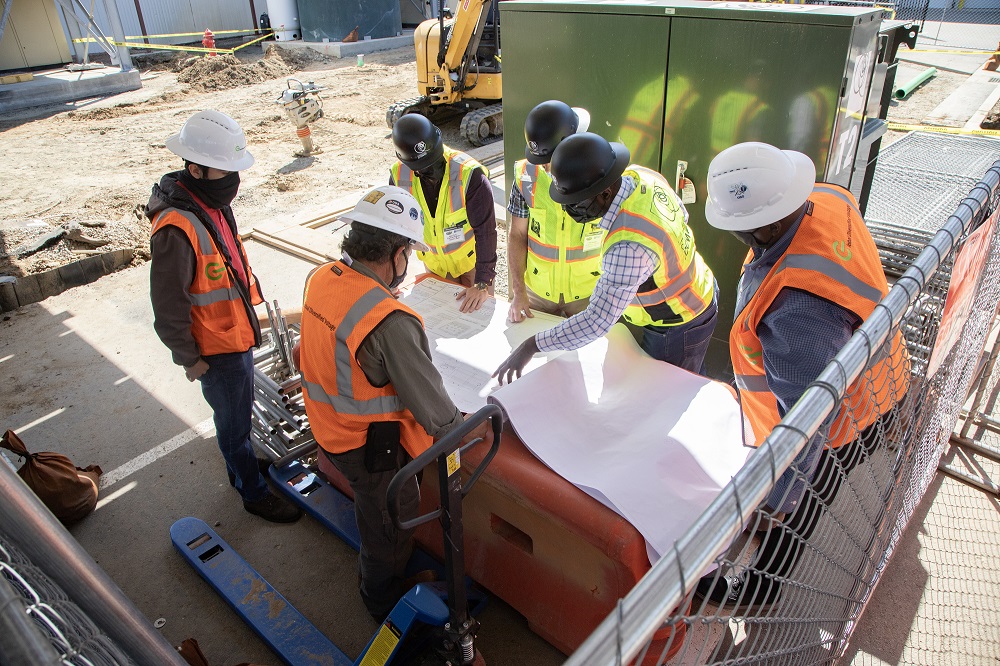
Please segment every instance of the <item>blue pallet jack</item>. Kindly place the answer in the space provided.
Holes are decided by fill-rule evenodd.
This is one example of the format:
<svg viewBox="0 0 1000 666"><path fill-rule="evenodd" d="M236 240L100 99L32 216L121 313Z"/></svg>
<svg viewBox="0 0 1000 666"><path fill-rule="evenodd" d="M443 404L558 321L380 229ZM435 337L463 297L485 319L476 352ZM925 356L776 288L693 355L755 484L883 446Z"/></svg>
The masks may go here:
<svg viewBox="0 0 1000 666"><path fill-rule="evenodd" d="M446 586L420 583L406 593L389 614L356 660L351 660L269 584L258 572L203 521L190 517L179 519L169 530L175 548L288 666L382 666L393 663L449 664L454 666L478 663L474 641L479 625L469 610L471 599L464 573L462 498L469 492L498 451L503 420L500 408L489 404L405 466L391 480L387 494L389 515L397 527L409 529L436 519L440 522L444 538ZM301 466L272 467L271 476L285 479L281 487L292 488L286 481L296 479L293 492L303 498L299 503L311 514L357 549L359 539L351 502L328 484L320 480ZM405 483L433 462L437 463L441 506L427 514L408 520L399 520L399 494ZM464 485L459 472L461 451L483 442L479 438L462 447L461 440L489 418L493 436L493 446ZM414 554L432 561L426 554L416 550Z"/></svg>

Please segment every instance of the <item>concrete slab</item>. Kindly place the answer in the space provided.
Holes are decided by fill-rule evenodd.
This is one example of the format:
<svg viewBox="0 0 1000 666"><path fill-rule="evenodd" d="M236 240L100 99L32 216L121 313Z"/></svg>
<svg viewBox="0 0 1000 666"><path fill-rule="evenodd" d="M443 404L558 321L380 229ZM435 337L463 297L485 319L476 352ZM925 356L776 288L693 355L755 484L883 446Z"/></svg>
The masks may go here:
<svg viewBox="0 0 1000 666"><path fill-rule="evenodd" d="M926 124L950 127L963 127L966 123L980 108L983 104L1000 86L1000 77L991 72L978 70L972 75L925 118Z"/></svg>
<svg viewBox="0 0 1000 666"><path fill-rule="evenodd" d="M310 48L330 57L339 58L348 58L367 53L414 45L414 40L412 32L405 32L400 36L366 40L361 40L357 42L311 42L300 40L283 41L278 44L283 48L290 49L297 49ZM265 46L261 47L266 50L273 42L264 42Z"/></svg>
<svg viewBox="0 0 1000 666"><path fill-rule="evenodd" d="M142 88L139 70L123 72L116 68L104 68L75 72L58 70L36 73L32 80L0 86L0 114L20 109L70 102L83 99L106 96Z"/></svg>

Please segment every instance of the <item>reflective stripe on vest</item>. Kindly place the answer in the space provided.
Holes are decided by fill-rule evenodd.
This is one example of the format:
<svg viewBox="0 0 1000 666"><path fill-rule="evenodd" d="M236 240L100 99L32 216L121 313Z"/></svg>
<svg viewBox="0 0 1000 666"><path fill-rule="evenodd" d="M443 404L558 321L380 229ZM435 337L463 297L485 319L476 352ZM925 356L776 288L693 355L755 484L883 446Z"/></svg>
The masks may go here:
<svg viewBox="0 0 1000 666"><path fill-rule="evenodd" d="M637 242L655 253L658 261L653 276L653 289L638 292L623 314L628 321L639 326L669 326L689 322L703 312L711 303L714 297L714 276L697 251L693 235L687 223L686 211L673 190L661 175L643 167L633 165L624 173L635 180L636 188L623 203L608 232L603 248L604 253L617 241Z"/></svg>
<svg viewBox="0 0 1000 666"><path fill-rule="evenodd" d="M878 251L849 192L839 187L821 184L811 194L812 210L804 216L782 259L773 266L738 316L737 324L730 331L730 348L736 384L741 392L741 404L753 431L756 446L762 442L780 420L777 401L768 385L763 362L763 349L755 330L783 289L797 289L841 306L862 320L869 317L888 290ZM843 401L843 407L830 428L829 445L835 448L850 442L862 430L891 408L908 389L908 357L902 335L898 330L889 341L874 353L868 369L848 389Z"/></svg>
<svg viewBox="0 0 1000 666"><path fill-rule="evenodd" d="M601 266L601 250L606 232L597 224L580 224L567 215L561 206L553 201L549 195L550 175L539 165L533 165L520 159L515 165L514 176L529 209L525 284L536 295L552 302L571 302L589 298L600 274ZM584 250L585 243L591 247Z"/></svg>
<svg viewBox="0 0 1000 666"><path fill-rule="evenodd" d="M174 226L184 232L195 254L195 271L188 290L191 303L191 333L198 345L200 354L208 356L224 353L244 352L258 344L257 329L251 321L240 290L233 282L222 251L216 244L204 223L193 212L168 207L153 218L151 236L168 226ZM256 279L245 257L241 256L247 273L251 306L263 301Z"/></svg>
<svg viewBox="0 0 1000 666"><path fill-rule="evenodd" d="M476 263L474 233L466 212L466 193L473 171L479 167L488 178L488 170L471 157L445 146L444 151L446 166L435 212L430 210L423 192L420 179L414 178L412 170L400 162L395 163L391 170L394 182L399 186L410 191L418 202L424 214L424 242L429 248L429 252L417 252L418 256L428 269L438 275L458 277L473 269ZM462 240L445 244L444 229L463 226Z"/></svg>
<svg viewBox="0 0 1000 666"><path fill-rule="evenodd" d="M394 420L400 422L402 443L412 456L419 455L432 441L402 402L391 385L373 386L368 380L356 359L359 348L375 328L390 314L400 310L420 319L412 310L397 301L380 283L340 262L320 266L307 281L303 310L301 353L301 369L305 405L316 441L326 450L337 454L364 446L369 424Z"/></svg>

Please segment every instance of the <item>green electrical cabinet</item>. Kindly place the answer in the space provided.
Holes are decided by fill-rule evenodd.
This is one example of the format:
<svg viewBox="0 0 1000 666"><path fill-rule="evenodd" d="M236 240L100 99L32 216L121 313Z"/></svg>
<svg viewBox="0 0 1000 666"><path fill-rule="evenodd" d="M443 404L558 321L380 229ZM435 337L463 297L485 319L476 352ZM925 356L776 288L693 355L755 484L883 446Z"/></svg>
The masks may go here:
<svg viewBox="0 0 1000 666"><path fill-rule="evenodd" d="M722 149L742 141L756 140L807 153L817 165L817 179L847 187L860 197L865 161L854 158L882 134L864 131L872 73L879 56L882 10L828 6L687 0L618 2L605 0L552 1L514 0L500 3L503 32L505 159L508 192L514 162L524 155L523 123L532 106L551 98L588 109L592 116L590 130L629 147L633 162L659 171L674 186L680 160L689 164L685 175L695 183L697 202L686 205L699 250L716 275L720 288L718 325L707 362L709 374L720 378L729 375L728 333L733 320L738 279L747 248L729 234L710 227L704 219L705 179L710 160Z"/></svg>

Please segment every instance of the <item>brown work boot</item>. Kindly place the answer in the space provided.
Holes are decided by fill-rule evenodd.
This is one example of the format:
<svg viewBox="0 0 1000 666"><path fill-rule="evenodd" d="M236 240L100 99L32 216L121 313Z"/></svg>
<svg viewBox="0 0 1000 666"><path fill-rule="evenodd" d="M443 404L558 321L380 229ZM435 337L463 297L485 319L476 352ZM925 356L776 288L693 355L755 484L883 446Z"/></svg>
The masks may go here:
<svg viewBox="0 0 1000 666"><path fill-rule="evenodd" d="M271 522L280 523L289 523L297 521L302 515L301 510L288 500L269 491L262 499L252 502L243 501L244 510Z"/></svg>

